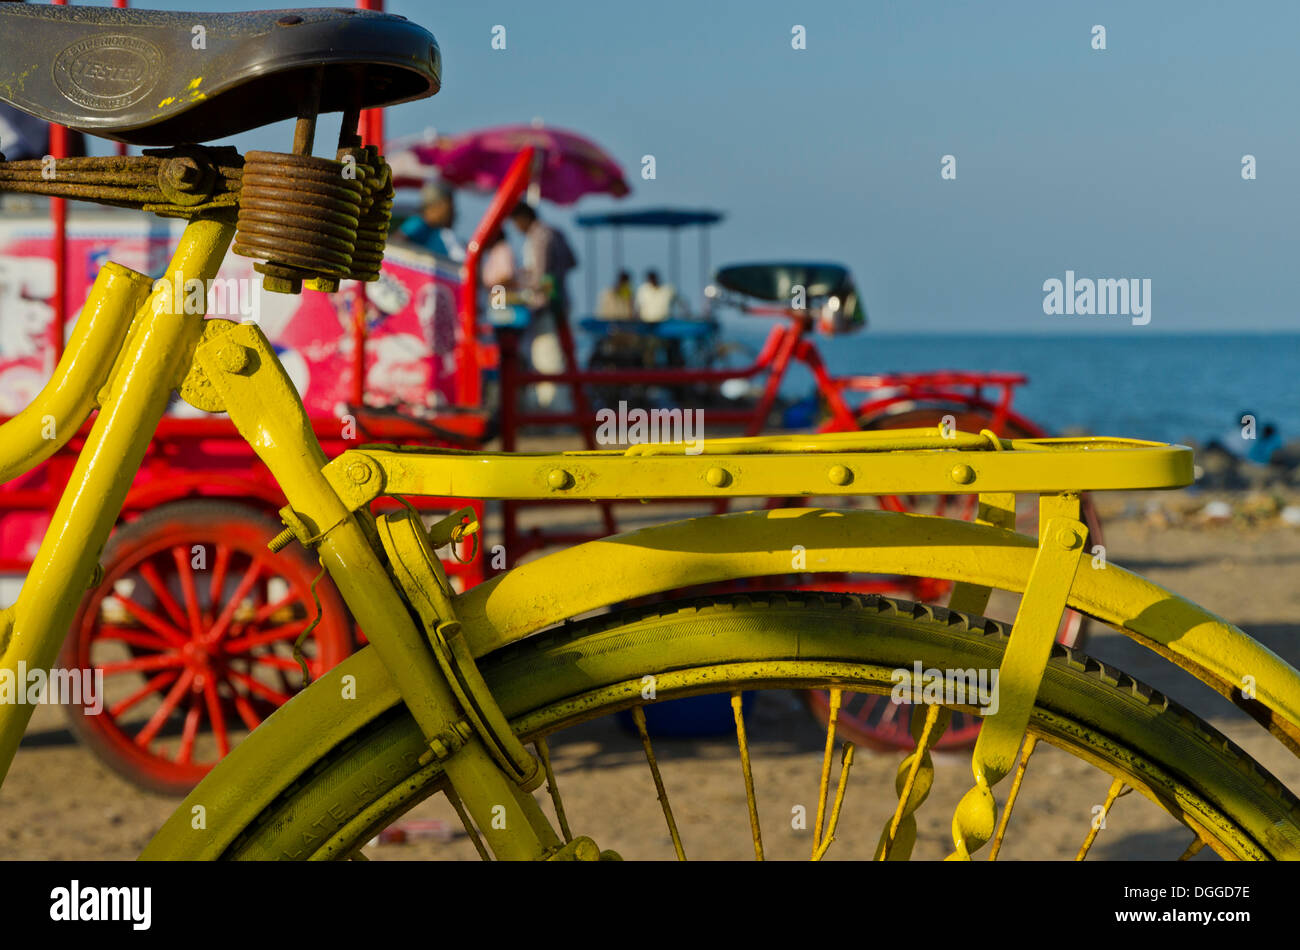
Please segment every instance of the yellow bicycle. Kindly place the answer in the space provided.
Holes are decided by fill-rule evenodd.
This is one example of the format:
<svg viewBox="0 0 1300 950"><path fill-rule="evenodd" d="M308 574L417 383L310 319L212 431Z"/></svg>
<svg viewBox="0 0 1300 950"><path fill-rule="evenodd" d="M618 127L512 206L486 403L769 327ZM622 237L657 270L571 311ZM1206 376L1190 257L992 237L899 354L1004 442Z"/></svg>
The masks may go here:
<svg viewBox="0 0 1300 950"><path fill-rule="evenodd" d="M731 693L750 838L761 859L763 836L741 691L822 688L886 694L906 683L917 749L899 765L890 815L865 833L879 858L908 858L936 772L930 750L955 709L985 716L964 792L951 815L952 858L999 852L1032 753L1043 743L1058 747L1112 777L1106 807L1131 787L1188 830L1187 856L1206 846L1228 858L1300 857L1300 800L1209 725L1127 676L1052 642L1067 607L1115 628L1207 683L1246 711L1293 753L1300 753L1300 673L1226 621L1118 566L1090 564L1078 493L1180 487L1193 479L1189 448L1114 438L1005 440L992 435L926 429L708 441L697 455L679 445L542 455L367 447L326 459L290 380L257 325L204 317L201 292L230 248L259 260L267 289L289 292L375 277L386 233L392 183L384 160L355 137L359 111L436 93L441 61L432 35L399 17L336 10L200 15L9 5L0 10L0 97L42 118L157 149L139 157L67 159L50 179L37 163L0 161L0 188L102 201L189 219L178 249L160 282L113 262L103 267L50 384L0 437L0 479L9 480L49 457L98 409L90 434L18 601L0 617L0 672L51 667L150 439L173 391L201 410L227 413L282 486L288 503L273 551L296 543L316 553L369 642L254 729L186 799L145 850L146 859L348 858L421 799L444 794L484 858L616 858L582 833L584 816L565 807L549 756L549 735L622 709L633 710L674 852L687 852L641 710L647 703L703 693ZM601 500L886 495L975 493L979 512L974 523L885 511L778 508L673 522L576 546L534 561L459 595L451 589L435 551L479 528L459 512L428 528L412 509L374 516L370 504L383 496ZM909 574L954 582L948 606L806 591L685 598L613 612L609 606L701 585L798 572ZM832 790L835 715L831 714L808 849L818 859L841 839L852 746ZM293 151L247 153L187 145L297 117ZM23 702L0 707L0 775L8 769L33 709ZM311 156L317 114L343 113L336 158ZM994 589L1022 595L1011 625L980 617ZM1038 537L1012 531L1018 497L1038 495ZM955 673L996 673L996 703L988 698ZM200 672L186 682L196 702L215 702ZM221 663L220 639L202 645L202 662ZM204 56L191 45L203 26Z"/></svg>

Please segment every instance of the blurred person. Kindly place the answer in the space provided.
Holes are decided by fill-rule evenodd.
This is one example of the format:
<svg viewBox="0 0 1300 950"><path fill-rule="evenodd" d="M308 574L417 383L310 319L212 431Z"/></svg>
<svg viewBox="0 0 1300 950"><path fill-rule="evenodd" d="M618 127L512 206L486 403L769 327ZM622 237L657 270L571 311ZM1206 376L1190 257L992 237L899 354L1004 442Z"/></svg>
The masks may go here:
<svg viewBox="0 0 1300 950"><path fill-rule="evenodd" d="M635 307L638 318L645 322L662 322L670 317L676 303L676 289L670 284L661 284L657 270L647 270L645 281L638 287L635 297Z"/></svg>
<svg viewBox="0 0 1300 950"><path fill-rule="evenodd" d="M1246 451L1246 456L1249 461L1259 465L1268 465L1272 463L1274 454L1282 447L1282 440L1276 426L1272 422L1263 424L1260 430L1259 437L1251 442Z"/></svg>
<svg viewBox="0 0 1300 950"><path fill-rule="evenodd" d="M540 220L535 209L521 200L510 213L510 220L524 238L522 269L517 278L517 283L530 310L529 339L526 348L533 370L540 373L559 374L566 368L557 330L558 321L568 319L570 303L566 282L567 274L577 266L577 259L562 233ZM539 408L549 408L556 402L557 387L550 383L539 383L534 388Z"/></svg>
<svg viewBox="0 0 1300 950"><path fill-rule="evenodd" d="M419 213L408 218L398 230L402 237L436 255L458 262L463 262L465 258L465 249L452 230L455 223L456 211L453 190L441 182L428 182L421 190L421 205Z"/></svg>
<svg viewBox="0 0 1300 950"><path fill-rule="evenodd" d="M604 320L629 320L635 317L631 276L627 270L621 270L618 274L615 284L602 291L597 305L596 316Z"/></svg>
<svg viewBox="0 0 1300 950"><path fill-rule="evenodd" d="M1259 424L1255 413L1247 409L1236 413L1229 428L1205 440L1205 449L1223 452L1235 458L1258 461L1257 456L1261 456L1265 460L1260 464L1267 464L1267 458L1282 444L1273 423Z"/></svg>
<svg viewBox="0 0 1300 950"><path fill-rule="evenodd" d="M483 286L490 289L497 286L502 286L508 291L514 288L516 281L516 266L514 253L502 229L498 228L485 241L480 274Z"/></svg>

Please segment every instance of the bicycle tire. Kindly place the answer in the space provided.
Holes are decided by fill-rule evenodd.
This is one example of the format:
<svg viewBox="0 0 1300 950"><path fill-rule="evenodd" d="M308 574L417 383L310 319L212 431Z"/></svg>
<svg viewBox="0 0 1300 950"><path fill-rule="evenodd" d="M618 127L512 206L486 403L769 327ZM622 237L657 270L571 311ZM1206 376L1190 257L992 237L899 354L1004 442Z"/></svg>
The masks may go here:
<svg viewBox="0 0 1300 950"><path fill-rule="evenodd" d="M650 606L567 624L504 648L481 660L480 667L519 735L527 740L641 703L642 676L651 673L659 679L658 699L743 688L813 688L834 684L847 689L889 689L891 669L909 668L914 660L938 667L997 667L1009 635L1008 625L942 608L879 596L797 591L696 599ZM1203 720L1130 677L1076 651L1056 645L1049 662L1030 723L1031 733L1125 780L1183 824L1196 829L1222 857L1256 859L1300 858L1300 800L1249 756ZM392 820L441 787L437 764L418 765L424 743L411 717L399 706L378 717L330 750L244 827L215 829L229 843L221 859L347 858ZM185 857L176 843L145 851L145 858Z"/></svg>

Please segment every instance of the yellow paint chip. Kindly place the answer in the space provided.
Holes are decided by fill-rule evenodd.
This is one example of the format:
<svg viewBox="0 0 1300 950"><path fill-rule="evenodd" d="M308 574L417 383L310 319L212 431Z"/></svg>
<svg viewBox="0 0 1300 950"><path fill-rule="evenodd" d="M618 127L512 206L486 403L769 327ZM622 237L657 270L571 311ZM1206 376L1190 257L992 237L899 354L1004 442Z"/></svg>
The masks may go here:
<svg viewBox="0 0 1300 950"><path fill-rule="evenodd" d="M169 97L164 99L158 104L158 108L162 108L171 104L176 101L175 97Z"/></svg>
<svg viewBox="0 0 1300 950"><path fill-rule="evenodd" d="M190 82L188 88L189 90L193 90L197 88L203 81L203 77L197 77Z"/></svg>

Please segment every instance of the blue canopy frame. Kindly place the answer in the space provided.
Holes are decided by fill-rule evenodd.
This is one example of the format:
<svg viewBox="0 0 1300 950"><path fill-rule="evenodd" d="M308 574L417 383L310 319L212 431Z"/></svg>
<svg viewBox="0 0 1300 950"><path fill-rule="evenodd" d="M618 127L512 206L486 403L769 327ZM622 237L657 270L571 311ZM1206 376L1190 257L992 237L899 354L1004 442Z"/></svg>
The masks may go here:
<svg viewBox="0 0 1300 950"><path fill-rule="evenodd" d="M623 228L667 229L669 240L669 281L679 287L680 261L679 230L684 227L697 227L699 231L699 255L701 279L707 283L709 276L709 252L708 229L725 219L723 213L707 209L661 207L654 208L586 214L575 217L575 224L587 231L586 254L590 265L587 269L588 310L594 311L597 298L597 291L595 229L610 228L613 233L614 263L616 271L623 268L621 232Z"/></svg>
<svg viewBox="0 0 1300 950"><path fill-rule="evenodd" d="M632 211L621 211L577 216L575 220L576 225L584 228L610 226L623 226L661 228L674 228L686 226L716 224L725 217L719 212L704 210L691 210L671 208L657 208Z"/></svg>

